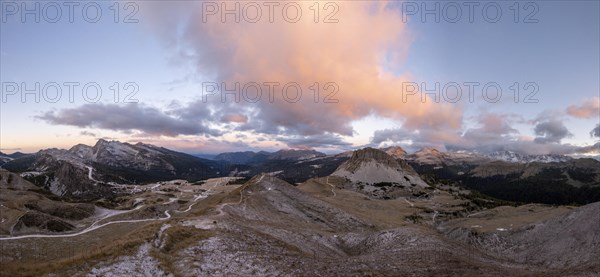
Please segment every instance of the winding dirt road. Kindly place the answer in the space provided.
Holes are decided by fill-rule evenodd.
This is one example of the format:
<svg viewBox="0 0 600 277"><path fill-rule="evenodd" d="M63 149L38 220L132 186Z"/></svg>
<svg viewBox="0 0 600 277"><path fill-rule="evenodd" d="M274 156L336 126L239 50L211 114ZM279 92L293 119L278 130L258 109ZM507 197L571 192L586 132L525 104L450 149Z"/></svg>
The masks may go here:
<svg viewBox="0 0 600 277"><path fill-rule="evenodd" d="M15 240L29 238L50 238L69 237L73 237L81 235L95 230L112 224L127 223L134 223L165 220L172 218L168 210L163 213L165 213L166 217L160 218L145 219L133 220L126 220L112 221L104 223L100 225L95 225L98 221L94 223L89 227L79 232L75 233L68 234L48 235L39 234L27 235L11 237L6 237L0 238L0 241L5 240ZM136 210L143 206L139 206Z"/></svg>
<svg viewBox="0 0 600 277"><path fill-rule="evenodd" d="M176 210L172 211L168 210L164 211L165 217L133 220L120 220L107 222L99 225L95 225L99 222L113 216L124 213L110 214L105 216L97 220L85 229L79 232L75 233L51 235L41 234L35 234L18 236L8 237L0 237L0 241L11 240L16 240L30 238L50 238L73 237L85 234L103 227L114 224L136 223L143 222L160 221L169 219L172 217L170 212L181 213L189 212L193 206L202 198L207 197L203 193L195 196L191 204L183 211ZM99 182L93 178L93 168L88 166L88 176L91 181ZM240 199L238 203L239 204L243 201L243 188L240 192ZM133 209L123 213L131 212L141 208L145 205L141 205ZM173 203L180 198L175 198L162 205ZM160 185L160 183L150 188L152 190ZM261 182L264 176L263 174L257 182ZM213 186L213 188L222 183L220 181Z"/></svg>

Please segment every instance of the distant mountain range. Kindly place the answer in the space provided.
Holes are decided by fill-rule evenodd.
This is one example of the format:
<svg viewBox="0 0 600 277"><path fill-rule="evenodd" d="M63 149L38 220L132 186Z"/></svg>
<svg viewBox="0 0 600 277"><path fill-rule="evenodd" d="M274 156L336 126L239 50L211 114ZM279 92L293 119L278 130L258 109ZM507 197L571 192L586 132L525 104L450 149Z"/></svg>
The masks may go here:
<svg viewBox="0 0 600 277"><path fill-rule="evenodd" d="M479 190L494 197L512 201L568 204L573 203L587 203L593 199L600 200L596 190L600 188L600 161L584 158L577 159L559 155L523 155L507 151L498 152L486 155L466 152L443 152L433 148L424 148L410 154L400 147L396 146L379 149L370 148L330 155L312 150L281 150L274 152L234 152L218 154L211 160L144 143L131 144L114 141L99 140L94 146L80 144L68 149L46 149L33 154L14 153L10 155L0 154L3 169L19 173L27 179L57 195L80 198L98 198L111 196L111 185L122 183L141 184L176 179L195 181L221 176L236 176L249 178L263 172L294 184L313 178L333 175L366 184L387 183L403 186L415 185L420 187L438 183L454 183Z"/></svg>
<svg viewBox="0 0 600 277"><path fill-rule="evenodd" d="M497 151L499 152L494 152L485 156L495 160L500 160L510 162L524 163L539 162L543 163L560 162L564 162L574 159L568 156L555 154L541 155L525 155L517 153L510 151Z"/></svg>
<svg viewBox="0 0 600 277"><path fill-rule="evenodd" d="M312 150L298 150L291 149L287 150L281 150L274 152L268 152L264 151L256 152L251 151L222 153L217 155L213 158L214 160L227 162L231 164L254 164L261 163L268 160L293 160L297 161L326 156L326 154Z"/></svg>
<svg viewBox="0 0 600 277"><path fill-rule="evenodd" d="M582 158L576 159L564 156L552 155L529 156L506 152L501 152L489 155L483 155L464 152L443 152L430 148L426 148L405 157L406 161L428 182L439 182L459 185L470 188L500 199L528 203L532 202L554 204L586 204L600 200L600 161L589 158Z"/></svg>
<svg viewBox="0 0 600 277"><path fill-rule="evenodd" d="M17 152L11 154L7 154L0 152L0 166L14 159L15 159L28 155L28 154Z"/></svg>

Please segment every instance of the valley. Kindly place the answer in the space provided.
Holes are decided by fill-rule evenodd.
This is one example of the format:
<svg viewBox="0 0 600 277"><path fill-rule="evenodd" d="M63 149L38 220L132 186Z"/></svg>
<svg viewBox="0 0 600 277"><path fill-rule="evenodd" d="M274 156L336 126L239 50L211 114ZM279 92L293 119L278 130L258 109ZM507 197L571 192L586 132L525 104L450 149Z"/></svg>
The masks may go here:
<svg viewBox="0 0 600 277"><path fill-rule="evenodd" d="M600 0L592 1L282 1L183 0L95 1L0 0L0 277L399 277L600 277Z"/></svg>
<svg viewBox="0 0 600 277"><path fill-rule="evenodd" d="M410 165L414 160L397 158L381 150L367 148L354 151L329 174L292 184L278 177L279 173L261 173L251 178L237 176L217 177L201 180L174 179L135 184L108 182L103 172L92 165L83 165L81 173L93 186L104 186L113 193L93 199L62 196L29 181L37 178L29 171L19 174L0 169L0 233L0 276L120 276L124 275L169 276L184 276L375 275L545 276L549 275L592 276L600 273L600 264L594 257L599 256L600 235L599 202L582 206L517 203L490 197L455 183L428 178ZM397 149L391 153L404 155Z"/></svg>

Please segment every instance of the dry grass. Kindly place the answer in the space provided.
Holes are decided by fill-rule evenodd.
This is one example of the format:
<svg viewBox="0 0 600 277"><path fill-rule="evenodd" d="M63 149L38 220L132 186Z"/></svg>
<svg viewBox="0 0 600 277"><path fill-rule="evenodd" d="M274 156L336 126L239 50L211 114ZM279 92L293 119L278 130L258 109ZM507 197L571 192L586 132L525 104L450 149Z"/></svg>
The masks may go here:
<svg viewBox="0 0 600 277"><path fill-rule="evenodd" d="M176 225L166 230L164 234L165 242L163 252L170 253L176 252L189 245L198 241L206 239L214 235L214 232L209 230L198 229L194 227L190 227L186 226Z"/></svg>
<svg viewBox="0 0 600 277"><path fill-rule="evenodd" d="M309 193L322 200L342 209L347 212L357 217L374 224L383 229L388 228L393 228L407 224L404 218L418 211L418 207L412 207L402 199L386 200L373 199L368 197L363 194L343 189L335 189L336 196L332 198L331 186L327 185L325 177L317 179L312 179L298 186L299 190ZM341 186L341 179L330 176L329 183L335 186Z"/></svg>
<svg viewBox="0 0 600 277"><path fill-rule="evenodd" d="M246 260L264 267L275 263L277 268L292 275L311 275L320 272L326 275L335 275L345 272L349 276L356 274L365 276L424 275L481 275L487 273L506 276L510 272L523 273L520 266L502 264L500 260L481 255L463 244L442 236L431 226L433 214L437 216L437 222L449 220L448 213L465 210L461 205L465 200L446 189L440 188L426 197L388 200L373 199L353 191L342 189L344 179L331 177L312 179L296 187L322 201L316 201L302 193L290 193L291 188L274 184L254 187L255 179L240 186L219 186L217 192L199 201L186 213L171 212L172 219L148 223L116 224L74 238L29 239L7 242L9 247L3 242L0 257L11 257L11 251L29 251L20 258L10 261L0 261L0 276L36 276L52 273L62 276L78 276L96 266L106 264L122 256L133 256L144 242L153 242L164 224L171 224L161 235L162 244L160 248L151 247L149 254L158 261L158 267L177 276L191 276L190 269L198 265L187 249L213 237L221 242L212 248L202 248L201 258L209 256L211 249L218 249L217 255L205 263L212 264L221 260L220 251L234 257L240 252L247 253L239 264L236 259L226 261L222 268L233 265L232 271L222 271L231 274L247 267ZM512 223L527 223L534 219L549 218L565 211L547 206L496 207L494 215L450 220L450 224L469 226L486 222L485 228L494 228ZM352 222L328 216L322 200L337 208L335 215L347 214L366 224L342 228ZM157 199L165 200L170 196L147 194L147 206L155 202L158 214L166 208ZM190 220L202 222L218 220L220 225L210 225L212 229L200 229L184 224ZM180 199L178 210L182 210L192 202L184 203L197 193L190 192ZM318 221L323 218L338 222L338 230ZM319 211L306 218L302 212L294 213L293 207L303 211ZM348 260L353 258L365 260L365 268ZM346 250L359 249L359 256L346 256ZM217 207L225 203L231 205L218 216ZM50 255L43 255L35 248L54 250ZM254 217L245 218L245 212L262 215L257 221ZM370 238L364 241L364 248L358 248L354 242L362 242L362 238ZM140 216L141 210L133 214L127 214L122 217ZM393 251L376 246L395 247ZM273 187L274 191L268 192L264 187ZM276 205L284 202L293 206ZM244 197L239 205L241 191ZM332 193L332 184L336 193Z"/></svg>
<svg viewBox="0 0 600 277"><path fill-rule="evenodd" d="M60 275L72 275L84 268L88 268L104 259L133 254L142 243L153 238L160 225L155 223L151 223L129 230L129 232L121 236L115 236L111 239L102 240L102 244L92 246L85 244L79 244L73 241L68 245L58 244L56 239L44 239L54 242L46 249L40 253L34 253L34 259L13 261L0 261L0 276L38 276L50 273L54 273ZM39 250L34 247L25 247L21 245L22 249L28 249L32 251ZM53 255L43 255L45 254L55 254Z"/></svg>
<svg viewBox="0 0 600 277"><path fill-rule="evenodd" d="M562 206L555 207L539 204L530 204L516 207L508 206L502 206L495 208L472 213L471 216L452 220L447 223L449 226L453 226L465 228L472 228L472 226L478 226L477 231L482 232L494 232L499 228L503 228L509 230L518 228L530 224L563 215L572 210L574 207Z"/></svg>
<svg viewBox="0 0 600 277"><path fill-rule="evenodd" d="M181 275L173 264L177 258L176 253L186 247L196 243L199 241L207 239L214 235L213 231L199 229L192 227L187 227L179 225L166 229L163 235L164 245L160 250L152 247L150 254L158 260L160 266L168 272L175 274L177 276Z"/></svg>
<svg viewBox="0 0 600 277"><path fill-rule="evenodd" d="M138 247L146 241L151 241L165 221L157 222L131 223L110 225L79 236L67 238L36 238L12 241L2 241L0 245L1 249L0 258L0 276L38 276L50 273L54 273L60 275L74 275L78 272L88 270L99 262L125 255L133 255ZM211 233L190 227L185 227L173 224L175 226L166 230L166 253L175 252L194 241L209 237ZM221 193L209 196L194 205L190 212L184 214L172 213L173 218L166 222L173 222L182 218L203 216L212 211L216 205L226 202L237 202L239 198L239 191L231 193ZM165 268L169 268L169 262L164 258L165 253L156 253L156 258L162 261ZM149 201L153 202L165 195L150 197ZM228 186L229 190L235 189L235 186ZM134 214L128 214L129 218Z"/></svg>

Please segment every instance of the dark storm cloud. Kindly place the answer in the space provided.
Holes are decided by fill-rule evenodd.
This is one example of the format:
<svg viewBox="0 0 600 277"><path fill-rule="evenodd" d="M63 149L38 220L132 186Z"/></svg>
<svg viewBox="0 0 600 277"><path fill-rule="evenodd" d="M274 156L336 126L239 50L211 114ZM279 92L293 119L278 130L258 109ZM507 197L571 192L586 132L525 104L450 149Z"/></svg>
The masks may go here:
<svg viewBox="0 0 600 277"><path fill-rule="evenodd" d="M534 132L537 136L534 141L538 143L559 143L564 138L572 136L572 135L568 130L562 121L554 119L542 122L541 122L536 125L534 129Z"/></svg>
<svg viewBox="0 0 600 277"><path fill-rule="evenodd" d="M48 112L36 117L54 125L67 125L85 128L97 128L124 132L139 131L149 135L160 135L174 137L180 135L219 135L219 132L206 126L206 121L210 114L206 111L196 110L192 113L186 114L182 114L177 111L172 115L168 115L155 108L133 103L128 105L102 104L86 104L76 108Z"/></svg>
<svg viewBox="0 0 600 277"><path fill-rule="evenodd" d="M590 136L592 137L596 137L600 138L600 124L597 124L595 128L590 131Z"/></svg>
<svg viewBox="0 0 600 277"><path fill-rule="evenodd" d="M372 137L371 142L376 145L385 141L398 142L405 140L412 139L413 135L409 131L402 129L386 129L382 130L378 130L374 132L374 136Z"/></svg>

